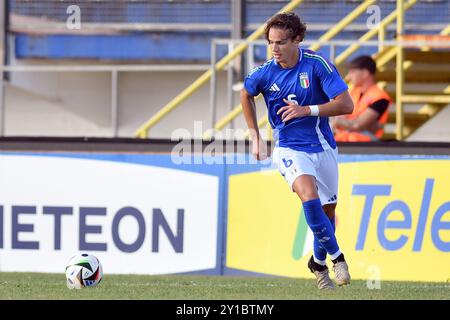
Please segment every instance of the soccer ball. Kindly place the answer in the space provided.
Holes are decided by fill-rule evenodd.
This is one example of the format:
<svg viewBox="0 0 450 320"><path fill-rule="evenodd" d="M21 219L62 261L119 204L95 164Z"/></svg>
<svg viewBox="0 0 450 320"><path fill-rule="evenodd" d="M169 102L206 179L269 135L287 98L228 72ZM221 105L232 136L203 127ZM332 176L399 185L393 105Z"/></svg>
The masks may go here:
<svg viewBox="0 0 450 320"><path fill-rule="evenodd" d="M80 289L84 287L91 287L95 286L99 284L102 278L103 274L102 266L99 260L95 256L85 253L74 255L66 265L65 273L67 282L67 287L70 289Z"/></svg>

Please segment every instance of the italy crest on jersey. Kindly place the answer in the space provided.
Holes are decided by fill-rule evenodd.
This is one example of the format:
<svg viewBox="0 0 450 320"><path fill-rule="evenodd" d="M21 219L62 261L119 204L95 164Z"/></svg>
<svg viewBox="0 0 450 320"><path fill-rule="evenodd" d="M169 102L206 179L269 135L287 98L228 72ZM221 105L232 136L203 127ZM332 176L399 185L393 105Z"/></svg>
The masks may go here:
<svg viewBox="0 0 450 320"><path fill-rule="evenodd" d="M310 84L309 80L308 73L304 72L300 74L299 79L300 77L300 82L301 86L303 89L307 89L308 88Z"/></svg>

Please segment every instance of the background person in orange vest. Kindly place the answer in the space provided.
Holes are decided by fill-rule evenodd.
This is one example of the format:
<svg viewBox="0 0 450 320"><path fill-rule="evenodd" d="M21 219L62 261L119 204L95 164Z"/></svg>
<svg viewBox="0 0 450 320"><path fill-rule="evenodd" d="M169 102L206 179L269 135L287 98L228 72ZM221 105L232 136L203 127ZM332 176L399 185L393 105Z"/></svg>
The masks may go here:
<svg viewBox="0 0 450 320"><path fill-rule="evenodd" d="M352 114L335 117L332 121L336 141L345 142L359 142L378 141L382 136L384 131L383 129L388 117L388 110L391 100L388 94L377 86L375 77L376 69L376 62L369 56L359 56L350 62L349 67L349 71L346 80L350 81L353 86L349 91L354 104L354 110Z"/></svg>

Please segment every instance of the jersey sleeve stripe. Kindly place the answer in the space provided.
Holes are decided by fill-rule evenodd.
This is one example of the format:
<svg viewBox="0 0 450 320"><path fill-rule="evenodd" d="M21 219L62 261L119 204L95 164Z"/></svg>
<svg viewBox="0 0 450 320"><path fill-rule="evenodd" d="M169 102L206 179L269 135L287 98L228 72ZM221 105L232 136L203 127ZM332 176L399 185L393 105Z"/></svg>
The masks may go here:
<svg viewBox="0 0 450 320"><path fill-rule="evenodd" d="M318 55L315 55L305 52L305 57L306 57L310 58L315 59L322 63L329 73L332 73L333 71L333 69L331 67L324 58Z"/></svg>

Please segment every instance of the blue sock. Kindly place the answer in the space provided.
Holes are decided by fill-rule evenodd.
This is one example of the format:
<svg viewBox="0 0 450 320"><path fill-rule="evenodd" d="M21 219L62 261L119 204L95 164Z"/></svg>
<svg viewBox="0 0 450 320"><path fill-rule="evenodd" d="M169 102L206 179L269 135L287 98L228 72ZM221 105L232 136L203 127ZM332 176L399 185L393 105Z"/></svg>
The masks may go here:
<svg viewBox="0 0 450 320"><path fill-rule="evenodd" d="M319 199L315 199L308 201L304 202L303 205L306 221L310 228L313 232L315 241L322 246L331 257L331 259L335 259L341 254L337 242L336 238L334 234L334 229L332 223L323 210L322 206Z"/></svg>
<svg viewBox="0 0 450 320"><path fill-rule="evenodd" d="M327 252L320 242L315 238L314 237L313 247L313 251L314 261L319 264L325 266L326 264L326 258ZM334 231L336 230L335 223L335 216L333 216L333 217L330 221L332 225Z"/></svg>

